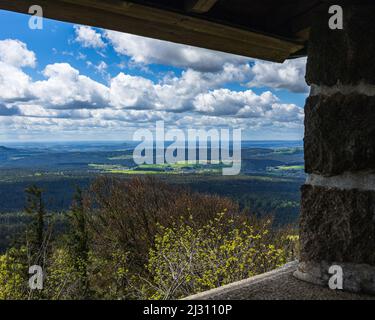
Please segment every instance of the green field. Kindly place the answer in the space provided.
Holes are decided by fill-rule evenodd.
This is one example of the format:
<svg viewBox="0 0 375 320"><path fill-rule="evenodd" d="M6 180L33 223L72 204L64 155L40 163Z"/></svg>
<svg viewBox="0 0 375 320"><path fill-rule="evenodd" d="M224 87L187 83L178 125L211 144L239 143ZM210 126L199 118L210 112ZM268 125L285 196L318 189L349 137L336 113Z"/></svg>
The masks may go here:
<svg viewBox="0 0 375 320"><path fill-rule="evenodd" d="M288 165L284 165L282 166L278 166L274 168L277 170L304 170L304 165L294 165L286 166Z"/></svg>
<svg viewBox="0 0 375 320"><path fill-rule="evenodd" d="M94 163L88 164L89 167L102 172L102 173L123 174L127 174L131 175L138 174L184 174L188 173L199 174L220 174L225 166L224 164L209 164L211 163L203 164L190 163L187 161L182 161L171 164L145 164L129 167L124 166L115 164L96 164Z"/></svg>

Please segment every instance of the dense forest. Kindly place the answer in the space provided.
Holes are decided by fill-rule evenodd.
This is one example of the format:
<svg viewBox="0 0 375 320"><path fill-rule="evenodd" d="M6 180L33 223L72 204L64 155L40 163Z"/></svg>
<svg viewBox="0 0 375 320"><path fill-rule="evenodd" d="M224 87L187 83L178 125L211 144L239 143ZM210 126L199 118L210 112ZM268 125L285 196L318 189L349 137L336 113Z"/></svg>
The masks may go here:
<svg viewBox="0 0 375 320"><path fill-rule="evenodd" d="M0 299L175 299L265 272L296 258L298 254L298 236L294 226L275 224L272 214L255 214L245 205L241 205L233 197L204 193L204 185L200 184L202 191L193 191L182 184L171 184L159 178L150 177L123 179L113 176L101 176L88 183L85 189L77 187L69 208L58 212L52 212L46 207L45 190L33 184L25 189L25 210L16 214L0 214L1 234L8 233L8 238L4 240L4 249L0 257ZM43 290L30 290L28 268L33 265L42 266L44 277ZM285 201L284 206L288 208L294 205Z"/></svg>

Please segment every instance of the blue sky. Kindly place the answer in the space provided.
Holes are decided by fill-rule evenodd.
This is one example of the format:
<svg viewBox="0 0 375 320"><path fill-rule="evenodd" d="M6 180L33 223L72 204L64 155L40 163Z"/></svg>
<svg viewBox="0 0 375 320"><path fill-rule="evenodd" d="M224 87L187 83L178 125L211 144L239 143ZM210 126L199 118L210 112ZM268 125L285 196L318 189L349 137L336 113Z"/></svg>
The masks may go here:
<svg viewBox="0 0 375 320"><path fill-rule="evenodd" d="M308 90L304 80L305 59L290 60L282 64L271 63L188 46L170 43L107 30L44 19L42 30L33 30L28 27L29 16L0 10L0 141L83 140L129 140L136 128L153 128L157 120L164 120L166 127L185 129L189 128L204 129L215 127L243 128L243 140L297 140L303 137L303 106Z"/></svg>

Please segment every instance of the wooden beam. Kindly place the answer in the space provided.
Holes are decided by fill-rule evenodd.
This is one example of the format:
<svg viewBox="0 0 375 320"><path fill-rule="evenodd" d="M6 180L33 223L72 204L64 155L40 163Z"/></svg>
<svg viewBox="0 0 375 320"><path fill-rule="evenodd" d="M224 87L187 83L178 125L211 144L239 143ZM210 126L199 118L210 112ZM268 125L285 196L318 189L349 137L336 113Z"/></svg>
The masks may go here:
<svg viewBox="0 0 375 320"><path fill-rule="evenodd" d="M295 52L301 50L304 46L300 42L264 34L251 30L241 29L178 13L135 3L130 1L112 0L103 1L97 0L38 0L38 4L43 8L44 17L81 24L89 25L122 32L195 46L256 58L278 62L282 62ZM30 6L35 4L35 0L24 0L10 1L0 0L0 9L10 10L27 14Z"/></svg>
<svg viewBox="0 0 375 320"><path fill-rule="evenodd" d="M215 5L218 0L186 0L185 6L186 10L190 12L201 13L206 13L211 10L211 8Z"/></svg>
<svg viewBox="0 0 375 320"><path fill-rule="evenodd" d="M301 41L308 41L309 37L309 32L312 21L313 21L315 12L321 8L322 4L321 0L317 1L304 2L300 2L299 6L295 6L295 10L292 16L287 14L290 8L285 8L278 10L279 14L273 20L274 25L281 29L286 27L285 34L289 33Z"/></svg>

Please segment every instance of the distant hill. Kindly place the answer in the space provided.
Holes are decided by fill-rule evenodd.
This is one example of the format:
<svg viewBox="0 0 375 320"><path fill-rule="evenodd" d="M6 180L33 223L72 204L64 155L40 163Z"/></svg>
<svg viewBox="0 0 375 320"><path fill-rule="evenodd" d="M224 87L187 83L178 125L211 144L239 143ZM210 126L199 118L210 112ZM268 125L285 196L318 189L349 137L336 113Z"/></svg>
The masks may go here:
<svg viewBox="0 0 375 320"><path fill-rule="evenodd" d="M16 151L16 149L9 148L4 146L0 146L0 152L3 151Z"/></svg>

